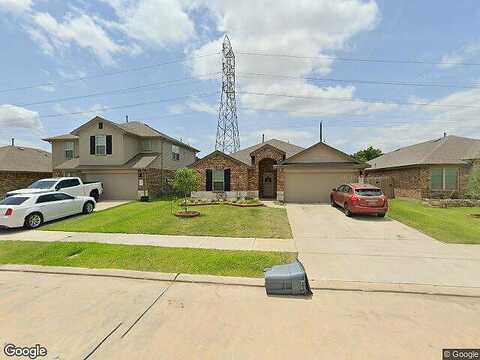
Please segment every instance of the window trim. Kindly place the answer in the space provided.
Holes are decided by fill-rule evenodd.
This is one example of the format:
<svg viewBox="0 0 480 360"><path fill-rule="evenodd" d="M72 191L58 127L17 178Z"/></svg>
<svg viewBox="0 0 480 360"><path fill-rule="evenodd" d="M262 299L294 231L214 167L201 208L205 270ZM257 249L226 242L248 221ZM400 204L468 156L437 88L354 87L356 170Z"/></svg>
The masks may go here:
<svg viewBox="0 0 480 360"><path fill-rule="evenodd" d="M225 169L212 169L212 191L215 192L224 192L225 190ZM215 176L216 172L217 174L221 173L222 175L222 181L217 181L215 180ZM215 188L215 184L217 183L222 183L222 189L220 190Z"/></svg>
<svg viewBox="0 0 480 360"><path fill-rule="evenodd" d="M107 135L103 134L98 134L100 135L95 135L95 155L98 156L106 156L107 154ZM99 146L103 146L104 150L104 152L102 153L98 152L98 148ZM103 145L99 145L98 139L103 139L104 143Z"/></svg>
<svg viewBox="0 0 480 360"><path fill-rule="evenodd" d="M142 140L142 148L144 152L149 152L153 151L153 142L151 138L146 138ZM146 146L146 144L149 144L149 146Z"/></svg>
<svg viewBox="0 0 480 360"><path fill-rule="evenodd" d="M460 169L457 167L445 167L439 168L435 167L431 169L430 174L430 190L433 191L448 191L450 192L455 191L459 191L460 183L459 179L460 175ZM446 184L446 173L448 169L452 169L456 171L456 185L455 189L447 189ZM433 178L433 170L441 170L441 177L442 181L441 188L433 188L432 180Z"/></svg>
<svg viewBox="0 0 480 360"><path fill-rule="evenodd" d="M172 160L175 161L180 161L180 147L178 145L172 144ZM178 151L175 151L176 150Z"/></svg>
<svg viewBox="0 0 480 360"><path fill-rule="evenodd" d="M64 143L64 156L66 160L70 160L74 158L75 156L75 145L73 141L69 141ZM70 157L66 154L69 152L71 152L71 157ZM71 145L71 149L70 147Z"/></svg>

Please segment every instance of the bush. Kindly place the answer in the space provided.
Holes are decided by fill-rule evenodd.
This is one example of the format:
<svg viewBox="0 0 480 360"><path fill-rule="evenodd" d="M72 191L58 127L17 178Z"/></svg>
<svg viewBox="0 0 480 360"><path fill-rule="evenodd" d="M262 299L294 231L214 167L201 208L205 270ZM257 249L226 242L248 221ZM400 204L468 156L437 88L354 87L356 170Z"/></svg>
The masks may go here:
<svg viewBox="0 0 480 360"><path fill-rule="evenodd" d="M480 199L480 167L479 169L478 167L473 170L468 179L467 191L466 194L469 198L476 199Z"/></svg>

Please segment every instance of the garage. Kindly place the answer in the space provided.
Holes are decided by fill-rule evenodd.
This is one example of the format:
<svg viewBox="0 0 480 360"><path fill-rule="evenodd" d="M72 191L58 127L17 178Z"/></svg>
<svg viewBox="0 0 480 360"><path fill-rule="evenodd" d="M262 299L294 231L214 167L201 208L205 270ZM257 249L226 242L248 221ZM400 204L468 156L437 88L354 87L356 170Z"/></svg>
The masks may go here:
<svg viewBox="0 0 480 360"><path fill-rule="evenodd" d="M104 191L102 199L109 200L133 200L137 199L138 181L138 176L137 171L123 172L99 172L85 173L83 177L85 181L98 181L103 183Z"/></svg>
<svg viewBox="0 0 480 360"><path fill-rule="evenodd" d="M343 183L358 182L358 170L337 171L306 169L308 170L294 169L285 171L285 201L289 202L308 203L326 203L330 202L330 193L332 189L337 187Z"/></svg>

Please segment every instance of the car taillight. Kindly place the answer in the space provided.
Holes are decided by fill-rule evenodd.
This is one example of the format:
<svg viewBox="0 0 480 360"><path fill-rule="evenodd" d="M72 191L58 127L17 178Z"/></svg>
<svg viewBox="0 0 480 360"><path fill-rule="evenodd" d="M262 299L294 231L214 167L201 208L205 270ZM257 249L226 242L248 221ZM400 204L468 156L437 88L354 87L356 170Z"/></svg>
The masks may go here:
<svg viewBox="0 0 480 360"><path fill-rule="evenodd" d="M359 198L358 196L354 195L352 197L351 195L351 199L350 197L352 203L358 203L360 199Z"/></svg>
<svg viewBox="0 0 480 360"><path fill-rule="evenodd" d="M8 208L5 213L5 216L11 216L13 214L13 210L12 208Z"/></svg>

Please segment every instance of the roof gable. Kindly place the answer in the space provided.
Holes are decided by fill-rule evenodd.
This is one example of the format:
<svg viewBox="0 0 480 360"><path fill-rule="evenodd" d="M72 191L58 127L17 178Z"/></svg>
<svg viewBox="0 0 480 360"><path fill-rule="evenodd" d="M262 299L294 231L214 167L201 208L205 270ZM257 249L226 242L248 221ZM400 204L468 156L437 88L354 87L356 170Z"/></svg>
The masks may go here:
<svg viewBox="0 0 480 360"><path fill-rule="evenodd" d="M287 158L295 154L305 149L304 148L281 140L275 139L271 139L261 143L257 144L246 148L239 151L231 154L231 158L232 157L250 166L251 161L250 154L255 151L266 145L269 145L285 153Z"/></svg>
<svg viewBox="0 0 480 360"><path fill-rule="evenodd" d="M294 155L282 162L282 164L301 163L355 163L360 164L360 162L349 155L322 142L319 142L306 149Z"/></svg>
<svg viewBox="0 0 480 360"><path fill-rule="evenodd" d="M272 149L273 150L282 153L280 154L285 154L287 153L283 150L273 146L272 145L267 143L268 144L263 144L262 146L257 148L250 153L250 155L253 155L268 148Z"/></svg>
<svg viewBox="0 0 480 360"><path fill-rule="evenodd" d="M218 150L215 150L215 151L196 161L188 167L196 167L196 166L201 164L207 160L210 159L215 156L219 156L223 157L240 165L249 167L249 165L237 159Z"/></svg>

